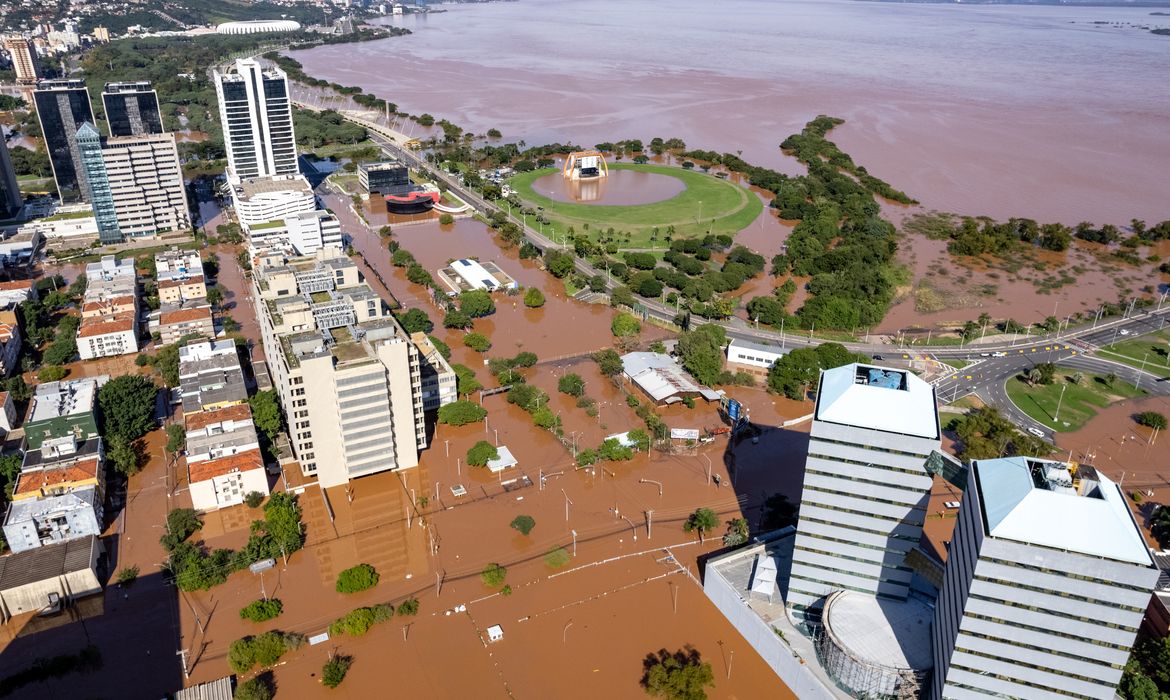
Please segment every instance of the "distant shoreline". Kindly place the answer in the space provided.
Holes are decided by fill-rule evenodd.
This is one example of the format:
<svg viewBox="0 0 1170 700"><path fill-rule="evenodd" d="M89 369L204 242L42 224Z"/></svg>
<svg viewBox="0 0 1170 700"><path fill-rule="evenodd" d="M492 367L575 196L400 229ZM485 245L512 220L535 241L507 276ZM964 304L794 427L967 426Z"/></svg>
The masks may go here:
<svg viewBox="0 0 1170 700"><path fill-rule="evenodd" d="M896 0L854 0L860 2L867 2L901 4L995 5L1016 6L1052 6L1086 8L1096 7L1113 9L1120 8L1170 8L1170 0L1033 0L961 0ZM1151 13L1158 16L1162 13Z"/></svg>

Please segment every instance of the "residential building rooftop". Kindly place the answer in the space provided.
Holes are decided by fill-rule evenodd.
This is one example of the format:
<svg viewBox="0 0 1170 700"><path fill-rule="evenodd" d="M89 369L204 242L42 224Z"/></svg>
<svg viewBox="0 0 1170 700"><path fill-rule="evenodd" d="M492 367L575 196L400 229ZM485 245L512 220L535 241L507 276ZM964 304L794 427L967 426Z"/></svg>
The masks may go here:
<svg viewBox="0 0 1170 700"><path fill-rule="evenodd" d="M95 406L96 394L99 383L96 379L88 378L68 381L49 382L38 385L32 398L28 421L32 422L48 420L64 416L93 412Z"/></svg>
<svg viewBox="0 0 1170 700"><path fill-rule="evenodd" d="M59 466L49 466L45 468L22 471L18 476L16 485L13 491L14 500L20 500L24 497L44 496L53 491L71 484L100 479L101 462L96 456L69 463L64 463Z"/></svg>
<svg viewBox="0 0 1170 700"><path fill-rule="evenodd" d="M188 465L189 479L193 483L210 479L232 473L264 468L264 461L259 448L228 456Z"/></svg>
<svg viewBox="0 0 1170 700"><path fill-rule="evenodd" d="M0 591L4 591L71 573L89 569L96 557L95 551L99 546L99 539L91 534L84 537L51 544L22 552L0 557Z"/></svg>
<svg viewBox="0 0 1170 700"><path fill-rule="evenodd" d="M97 317L82 319L78 333L78 338L93 337L115 333L133 331L135 324L135 317L133 313L115 314L109 319Z"/></svg>
<svg viewBox="0 0 1170 700"><path fill-rule="evenodd" d="M237 421L249 421L252 417L250 406L245 403L187 415L184 418L185 427L188 432L197 432L217 423Z"/></svg>

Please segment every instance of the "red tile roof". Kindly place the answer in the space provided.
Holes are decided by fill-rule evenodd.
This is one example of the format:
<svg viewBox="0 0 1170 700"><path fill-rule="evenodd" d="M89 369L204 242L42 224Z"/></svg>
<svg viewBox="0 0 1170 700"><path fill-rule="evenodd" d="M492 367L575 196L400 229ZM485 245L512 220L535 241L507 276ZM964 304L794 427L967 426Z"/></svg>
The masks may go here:
<svg viewBox="0 0 1170 700"><path fill-rule="evenodd" d="M211 310L208 306L185 309L180 309L160 314L160 324L167 325L202 320L211 321Z"/></svg>
<svg viewBox="0 0 1170 700"><path fill-rule="evenodd" d="M111 319L99 318L93 318L83 319L80 326L78 337L91 337L133 330L134 324L134 315L131 313L115 314Z"/></svg>
<svg viewBox="0 0 1170 700"><path fill-rule="evenodd" d="M252 416L249 404L238 404L214 410L187 414L185 418L185 427L188 432L201 430L212 424L228 421L241 421L250 420Z"/></svg>
<svg viewBox="0 0 1170 700"><path fill-rule="evenodd" d="M20 473L13 495L37 493L62 485L79 482L98 478L99 460L95 457L60 467L54 467Z"/></svg>
<svg viewBox="0 0 1170 700"><path fill-rule="evenodd" d="M264 469L264 463L259 448L254 448L244 452L229 456L188 465L189 475L189 481L192 483L206 480L236 472L244 472L256 469Z"/></svg>
<svg viewBox="0 0 1170 700"><path fill-rule="evenodd" d="M4 281L0 282L0 291L28 290L32 288L33 284L33 280L13 280L9 281Z"/></svg>

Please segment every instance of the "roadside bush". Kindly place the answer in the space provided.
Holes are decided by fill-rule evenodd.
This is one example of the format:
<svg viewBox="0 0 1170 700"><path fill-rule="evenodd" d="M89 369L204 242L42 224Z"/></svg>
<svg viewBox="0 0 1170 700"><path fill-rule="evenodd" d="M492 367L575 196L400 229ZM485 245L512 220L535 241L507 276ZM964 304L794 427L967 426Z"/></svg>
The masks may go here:
<svg viewBox="0 0 1170 700"><path fill-rule="evenodd" d="M442 213L439 218L439 223L442 225L450 225L454 223L454 217L449 213Z"/></svg>
<svg viewBox="0 0 1170 700"><path fill-rule="evenodd" d="M266 600L262 599L251 602L239 611L241 619L249 620L255 622L261 622L273 619L281 614L283 610L283 604L281 600L272 598Z"/></svg>
<svg viewBox="0 0 1170 700"><path fill-rule="evenodd" d="M532 308L537 308L542 307L545 303L545 297L540 289L535 287L531 287L526 290L523 299L525 306Z"/></svg>
<svg viewBox="0 0 1170 700"><path fill-rule="evenodd" d="M274 666L283 654L301 647L305 642L305 636L300 634L272 631L257 636L247 637L233 641L229 647L228 660L232 670L239 674L245 673L254 666L267 667Z"/></svg>
<svg viewBox="0 0 1170 700"><path fill-rule="evenodd" d="M562 377L558 380L558 390L562 393L579 398L585 394L585 383L581 376L572 372Z"/></svg>
<svg viewBox="0 0 1170 700"><path fill-rule="evenodd" d="M476 332L472 332L464 336L462 341L464 345L478 352L486 352L491 346L491 341L484 335Z"/></svg>
<svg viewBox="0 0 1170 700"><path fill-rule="evenodd" d="M497 563L490 563L481 573L481 578L484 584L490 587L497 587L504 583L507 571L505 567Z"/></svg>
<svg viewBox="0 0 1170 700"><path fill-rule="evenodd" d="M611 332L616 337L624 337L635 336L641 331L641 325L637 319L630 314L622 312L616 315L611 322Z"/></svg>
<svg viewBox="0 0 1170 700"><path fill-rule="evenodd" d="M324 665L322 669L322 683L329 688L335 688L340 685L346 676L349 669L353 661L352 657L343 655L336 655L329 659ZM444 217L451 218L451 214L443 214Z"/></svg>
<svg viewBox="0 0 1170 700"><path fill-rule="evenodd" d="M597 462L598 458L597 451L587 448L579 451L576 459L577 465L582 467L591 465Z"/></svg>
<svg viewBox="0 0 1170 700"><path fill-rule="evenodd" d="M273 692L269 680L265 677L269 674L265 674L243 682L238 685L233 696L233 700L271 700L273 696Z"/></svg>
<svg viewBox="0 0 1170 700"><path fill-rule="evenodd" d="M116 575L115 582L120 585L128 586L136 580L140 572L140 568L136 565L122 568Z"/></svg>
<svg viewBox="0 0 1170 700"><path fill-rule="evenodd" d="M250 508L256 508L261 505L265 498L264 494L258 491L251 491L245 495L244 503Z"/></svg>
<svg viewBox="0 0 1170 700"><path fill-rule="evenodd" d="M530 533L535 526L535 521L531 516L525 515L518 515L510 522L510 527L518 531L522 534L526 536Z"/></svg>
<svg viewBox="0 0 1170 700"><path fill-rule="evenodd" d="M567 550L563 547L558 547L546 553L545 562L550 568L557 569L562 567L568 564L571 558Z"/></svg>
<svg viewBox="0 0 1170 700"><path fill-rule="evenodd" d="M377 585L380 577L376 570L371 565L363 563L340 572L338 576L335 587L337 592L344 593L354 593L366 590Z"/></svg>
<svg viewBox="0 0 1170 700"><path fill-rule="evenodd" d="M598 449L597 453L599 458L606 461L625 461L630 460L634 457L632 448L624 446L615 438L609 438L604 441Z"/></svg>
<svg viewBox="0 0 1170 700"><path fill-rule="evenodd" d="M1159 412L1153 411L1145 411L1135 415L1135 421L1140 425L1159 430L1165 430L1168 424L1167 417Z"/></svg>
<svg viewBox="0 0 1170 700"><path fill-rule="evenodd" d="M68 375L68 370L64 367L56 365L49 365L40 369L37 376L41 382L48 382L59 381Z"/></svg>
<svg viewBox="0 0 1170 700"><path fill-rule="evenodd" d="M401 616L413 616L417 614L419 609L419 603L418 599L412 597L402 602L397 609L397 614Z"/></svg>
<svg viewBox="0 0 1170 700"><path fill-rule="evenodd" d="M347 634L351 636L361 636L367 633L375 624L391 619L394 614L394 606L386 604L375 605L377 606L356 608L330 624L329 631L330 635Z"/></svg>

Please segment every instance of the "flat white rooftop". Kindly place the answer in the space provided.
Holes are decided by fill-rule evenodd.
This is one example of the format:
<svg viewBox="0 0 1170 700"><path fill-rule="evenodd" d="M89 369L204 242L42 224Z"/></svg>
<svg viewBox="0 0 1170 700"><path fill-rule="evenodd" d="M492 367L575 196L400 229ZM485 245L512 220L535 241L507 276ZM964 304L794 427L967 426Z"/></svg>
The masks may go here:
<svg viewBox="0 0 1170 700"><path fill-rule="evenodd" d="M829 599L823 615L824 624L840 646L861 661L887 668L910 668L916 670L926 670L933 666L930 629L934 611L924 603L911 598L904 602L886 600L853 591L842 591Z"/></svg>
<svg viewBox="0 0 1170 700"><path fill-rule="evenodd" d="M823 371L821 378L816 410L816 420L930 439L940 438L936 401L933 387L909 371L856 363Z"/></svg>
<svg viewBox="0 0 1170 700"><path fill-rule="evenodd" d="M1019 456L999 459L979 460L971 464L972 479L978 491L989 536L1146 566L1154 564L1149 549L1117 484L1093 468L1037 458Z"/></svg>

